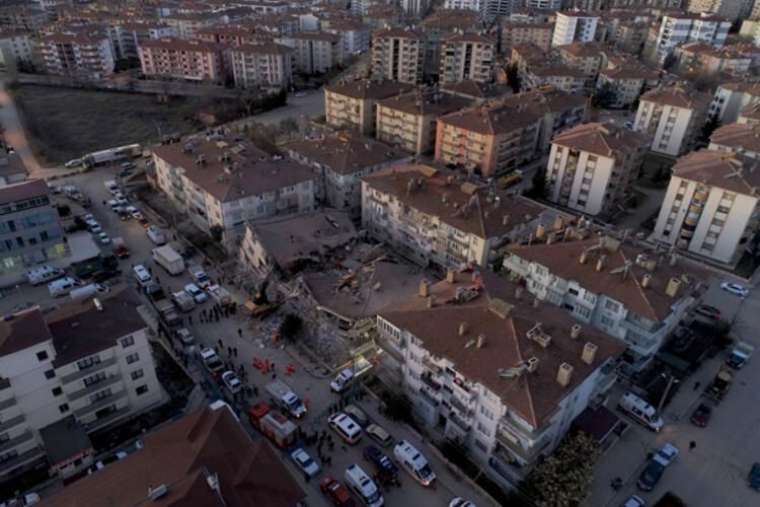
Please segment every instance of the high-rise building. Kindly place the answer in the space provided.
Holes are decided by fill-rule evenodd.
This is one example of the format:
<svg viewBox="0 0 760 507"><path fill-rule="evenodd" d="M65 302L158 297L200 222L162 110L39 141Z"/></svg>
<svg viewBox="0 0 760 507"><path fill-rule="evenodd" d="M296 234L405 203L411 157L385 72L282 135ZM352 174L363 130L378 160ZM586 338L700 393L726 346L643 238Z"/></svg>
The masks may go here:
<svg viewBox="0 0 760 507"><path fill-rule="evenodd" d="M404 83L415 84L422 81L425 52L425 38L423 33L414 29L387 28L374 32L372 39L372 77L376 80L385 79Z"/></svg>
<svg viewBox="0 0 760 507"><path fill-rule="evenodd" d="M552 41L552 46L558 46L570 44L574 42L590 42L594 40L597 26L599 20L599 16L581 11L559 11L557 16Z"/></svg>
<svg viewBox="0 0 760 507"><path fill-rule="evenodd" d="M486 36L473 33L459 33L444 40L442 49L439 75L441 84L449 84L469 80L484 83L493 81L495 61L497 54L496 41Z"/></svg>

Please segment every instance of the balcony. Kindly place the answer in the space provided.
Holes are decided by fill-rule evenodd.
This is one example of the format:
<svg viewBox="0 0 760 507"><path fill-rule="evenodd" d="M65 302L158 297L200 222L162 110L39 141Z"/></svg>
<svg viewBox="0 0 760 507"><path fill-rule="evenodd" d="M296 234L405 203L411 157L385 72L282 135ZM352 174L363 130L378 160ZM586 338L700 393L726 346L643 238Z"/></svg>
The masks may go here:
<svg viewBox="0 0 760 507"><path fill-rule="evenodd" d="M45 458L46 454L44 448L37 446L29 450L4 461L0 462L0 476L6 475L21 466L40 459Z"/></svg>
<svg viewBox="0 0 760 507"><path fill-rule="evenodd" d="M115 365L118 362L115 356L70 374L62 376L61 379L62 383L65 384L81 379L93 373L105 368Z"/></svg>
<svg viewBox="0 0 760 507"><path fill-rule="evenodd" d="M16 404L16 402L15 397L11 397L5 400L1 401L0 402L0 411L1 411L12 406Z"/></svg>
<svg viewBox="0 0 760 507"><path fill-rule="evenodd" d="M434 381L432 374L428 373L421 375L421 381L428 387L434 391L438 392L441 388L441 384L435 380Z"/></svg>
<svg viewBox="0 0 760 507"><path fill-rule="evenodd" d="M455 425L461 430L466 433L470 431L471 426L459 417L454 413L450 413L448 419L450 421Z"/></svg>
<svg viewBox="0 0 760 507"><path fill-rule="evenodd" d="M122 398L127 395L126 389L113 393L110 395L75 411L74 414L78 418L89 413L105 407Z"/></svg>
<svg viewBox="0 0 760 507"><path fill-rule="evenodd" d="M27 430L15 437L4 441L0 443L0 454L1 454L25 442L34 438L32 431L27 429Z"/></svg>
<svg viewBox="0 0 760 507"><path fill-rule="evenodd" d="M87 395L92 394L106 387L122 381L122 374L113 374L100 381L90 385L82 389L67 394L68 400L74 401Z"/></svg>
<svg viewBox="0 0 760 507"><path fill-rule="evenodd" d="M18 415L18 416L5 420L0 423L0 433L1 433L24 422L26 417L22 414Z"/></svg>
<svg viewBox="0 0 760 507"><path fill-rule="evenodd" d="M496 434L496 438L500 445L507 449L522 461L529 462L535 460L550 441L549 439L538 442L528 448L524 447L516 437L510 435L499 428Z"/></svg>
<svg viewBox="0 0 760 507"><path fill-rule="evenodd" d="M439 401L430 393L424 388L420 388L419 391L420 397L423 401L432 406L436 408L439 404Z"/></svg>

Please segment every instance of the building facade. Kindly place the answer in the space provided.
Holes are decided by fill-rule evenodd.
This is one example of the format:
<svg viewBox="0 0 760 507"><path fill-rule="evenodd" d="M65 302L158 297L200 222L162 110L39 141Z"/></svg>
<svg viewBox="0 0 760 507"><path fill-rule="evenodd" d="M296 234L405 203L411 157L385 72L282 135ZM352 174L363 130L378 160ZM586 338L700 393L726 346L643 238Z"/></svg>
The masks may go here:
<svg viewBox="0 0 760 507"><path fill-rule="evenodd" d="M388 80L380 82L366 81L341 83L324 86L326 124L333 127L354 129L366 136L374 136L377 118L377 105L378 101L412 91L414 86Z"/></svg>
<svg viewBox="0 0 760 507"><path fill-rule="evenodd" d="M725 44L728 33L732 23L721 17L705 13L698 14L683 14L663 15L653 46L649 50L650 57L655 61L662 64L678 45L689 42L701 42L719 48Z"/></svg>
<svg viewBox="0 0 760 507"><path fill-rule="evenodd" d="M70 33L58 32L39 38L39 50L47 73L51 74L77 77L86 79L99 80L113 74L115 62L113 53L109 38L105 35L96 33Z"/></svg>
<svg viewBox="0 0 760 507"><path fill-rule="evenodd" d="M374 32L372 39L371 72L374 80L389 80L412 84L416 84L422 81L425 52L425 39L422 33L413 29L388 28Z"/></svg>
<svg viewBox="0 0 760 507"><path fill-rule="evenodd" d="M150 77L162 77L192 81L222 82L225 78L220 46L210 43L194 40L185 40L177 38L165 38L159 39L147 40L141 43L138 49L142 73Z"/></svg>
<svg viewBox="0 0 760 507"><path fill-rule="evenodd" d="M485 83L493 81L497 45L495 41L488 37L478 34L467 33L455 35L444 40L441 54L440 83L447 84L468 80Z"/></svg>
<svg viewBox="0 0 760 507"><path fill-rule="evenodd" d="M290 48L277 44L271 43L258 45L244 45L230 49L229 54L232 65L232 74L236 88L246 88L286 89L292 83L294 63L293 52Z"/></svg>
<svg viewBox="0 0 760 507"><path fill-rule="evenodd" d="M599 16L579 11L559 11L557 13L555 26L552 39L552 47L566 45L575 42L593 42L599 20Z"/></svg>

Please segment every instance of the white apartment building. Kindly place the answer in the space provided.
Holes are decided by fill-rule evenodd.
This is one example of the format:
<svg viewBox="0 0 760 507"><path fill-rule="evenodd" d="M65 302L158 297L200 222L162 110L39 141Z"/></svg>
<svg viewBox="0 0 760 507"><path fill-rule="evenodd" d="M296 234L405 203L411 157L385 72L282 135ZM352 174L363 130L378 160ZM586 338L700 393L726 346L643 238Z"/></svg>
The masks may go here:
<svg viewBox="0 0 760 507"><path fill-rule="evenodd" d="M516 484L527 475L536 463L552 453L575 419L590 403L609 389L614 384L613 361L624 349L616 340L586 326L581 326L559 308L533 300L519 287L509 284L496 294L481 279L450 271L446 280L431 286L424 280L420 283L418 295L381 310L377 316L378 342L385 351L378 375L384 376L393 388L400 387L412 402L413 415L433 433L460 443L491 478L506 486Z"/></svg>
<svg viewBox="0 0 760 507"><path fill-rule="evenodd" d="M663 16L654 44L651 55L654 60L662 64L678 45L688 42L701 42L719 48L725 44L728 33L732 23L719 16L704 13L698 14L683 14Z"/></svg>
<svg viewBox="0 0 760 507"><path fill-rule="evenodd" d="M546 174L549 200L577 211L591 215L611 215L620 210L631 191L638 174L648 143L647 137L609 123L586 123L561 132L553 138Z"/></svg>
<svg viewBox="0 0 760 507"><path fill-rule="evenodd" d="M216 44L195 40L185 40L177 38L148 39L141 43L138 49L142 72L145 76L171 78L192 81L201 81L220 82L224 81L223 61L221 53L222 47Z"/></svg>
<svg viewBox="0 0 760 507"><path fill-rule="evenodd" d="M515 238L528 227L545 217L544 208L520 196L502 195L499 200L492 199L489 203L487 190L470 183L457 181L454 174L448 174L426 165L397 165L364 178L362 182L362 225L369 235L388 244L400 254L421 265L429 265L440 268L471 266L487 266L497 255L496 250L506 242Z"/></svg>
<svg viewBox="0 0 760 507"><path fill-rule="evenodd" d="M39 39L39 50L47 73L57 75L65 75L97 80L113 74L115 63L114 56L109 38L105 34L91 33L70 33L56 32Z"/></svg>
<svg viewBox="0 0 760 507"><path fill-rule="evenodd" d="M760 160L760 125L756 122L746 122L741 122L724 125L716 129L712 134L710 138L709 150L715 150L727 152L747 158Z"/></svg>
<svg viewBox="0 0 760 507"><path fill-rule="evenodd" d="M634 124L634 130L648 135L652 139L650 151L672 157L676 157L692 149L707 118L707 112L710 100L708 96L694 90L688 90L680 86L670 86L653 89L641 96Z"/></svg>
<svg viewBox="0 0 760 507"><path fill-rule="evenodd" d="M178 37L177 36L176 28L158 23L133 23L125 20L125 22L109 26L109 32L116 55L118 59L139 58L139 47L142 42L146 40Z"/></svg>
<svg viewBox="0 0 760 507"><path fill-rule="evenodd" d="M156 184L180 211L187 213L194 224L202 230L211 233L215 230L221 230L223 246L236 252L236 241L241 239L246 221L309 211L315 209L316 177L310 169L278 155L270 155L258 148L251 142L231 138L217 139L186 138L179 143L164 145L154 148L153 157L156 170Z"/></svg>
<svg viewBox="0 0 760 507"><path fill-rule="evenodd" d="M374 32L372 39L372 55L371 72L374 80L381 80L385 79L405 83L416 84L422 81L425 52L425 39L423 33L413 29L387 28Z"/></svg>
<svg viewBox="0 0 760 507"><path fill-rule="evenodd" d="M342 54L347 56L365 52L369 49L369 28L360 21L352 19L338 19L329 21L329 27L324 28L325 32L332 33L340 37L342 46Z"/></svg>
<svg viewBox="0 0 760 507"><path fill-rule="evenodd" d="M140 301L130 289L120 286L107 295L99 296L99 304L91 300L68 303L53 311L44 313L37 307L22 311L0 324L0 449L0 479L7 479L44 459L46 452L38 430L72 415L87 432L100 431L161 403L164 399L156 374L145 323L137 310Z"/></svg>
<svg viewBox="0 0 760 507"><path fill-rule="evenodd" d="M526 9L533 10L556 11L562 8L563 0L526 0L524 1Z"/></svg>
<svg viewBox="0 0 760 507"><path fill-rule="evenodd" d="M555 26L552 41L553 47L571 44L574 42L592 42L595 36L597 27L599 20L599 16L579 11L561 11L557 13Z"/></svg>
<svg viewBox="0 0 760 507"><path fill-rule="evenodd" d="M31 33L27 31L23 30L0 29L0 68L11 70L16 70L19 65L33 65L33 51L35 48L35 44L31 37Z"/></svg>
<svg viewBox="0 0 760 507"><path fill-rule="evenodd" d="M278 39L279 43L294 49L295 70L305 75L318 74L324 74L342 62L344 57L342 49L341 38L337 35L325 32L299 32L291 36Z"/></svg>
<svg viewBox="0 0 760 507"><path fill-rule="evenodd" d="M242 88L254 88L285 89L292 83L294 62L293 50L289 47L273 43L255 45L246 45L230 48L229 57L232 64L232 72L235 86Z"/></svg>
<svg viewBox="0 0 760 507"><path fill-rule="evenodd" d="M557 233L537 229L533 243L509 246L503 267L515 278L523 279L528 292L539 299L563 308L579 321L619 339L628 347L622 358L628 372L641 370L648 364L695 301L692 295L704 274L673 255L664 254L606 237L597 237L589 230L581 227L571 231L565 231L563 240L556 240Z"/></svg>
<svg viewBox="0 0 760 507"><path fill-rule="evenodd" d="M760 102L760 83L748 81L737 81L721 84L717 89L709 108L709 115L715 118L724 124L736 122L739 117L741 110L746 106Z"/></svg>
<svg viewBox="0 0 760 507"><path fill-rule="evenodd" d="M429 6L428 0L401 0L400 4L403 11L406 15L414 18L418 18L423 16L427 13Z"/></svg>
<svg viewBox="0 0 760 507"><path fill-rule="evenodd" d="M688 0L688 11L696 14L703 13L711 13L722 17L730 21L734 21L748 14L752 7L754 0Z"/></svg>
<svg viewBox="0 0 760 507"><path fill-rule="evenodd" d="M442 84L450 84L462 81L470 80L482 83L487 83L493 81L497 46L496 41L486 36L473 33L460 33L445 39L442 46L439 77Z"/></svg>
<svg viewBox="0 0 760 507"><path fill-rule="evenodd" d="M701 150L681 157L672 169L672 176L655 227L653 238L658 241L692 253L714 262L735 266L757 231L759 215L757 189L760 185L759 161L727 155L725 151Z"/></svg>

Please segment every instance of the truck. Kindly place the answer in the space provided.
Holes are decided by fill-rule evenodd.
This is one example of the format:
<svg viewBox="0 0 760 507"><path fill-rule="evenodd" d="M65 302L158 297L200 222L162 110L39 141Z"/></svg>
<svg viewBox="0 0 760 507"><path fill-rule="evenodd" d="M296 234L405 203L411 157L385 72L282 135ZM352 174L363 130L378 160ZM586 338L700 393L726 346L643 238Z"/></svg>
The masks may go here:
<svg viewBox="0 0 760 507"><path fill-rule="evenodd" d="M170 275L175 276L184 272L185 266L183 258L169 245L165 245L152 249L152 257L155 262L166 270Z"/></svg>
<svg viewBox="0 0 760 507"><path fill-rule="evenodd" d="M154 307L159 314L170 327L180 322L181 318L178 313L175 306L166 296L162 289L159 286L158 290L153 290L149 295Z"/></svg>
<svg viewBox="0 0 760 507"><path fill-rule="evenodd" d="M112 249L113 253L117 258L122 259L130 257L130 250L128 249L124 240L122 237L113 237L112 240Z"/></svg>
<svg viewBox="0 0 760 507"><path fill-rule="evenodd" d="M730 369L725 366L721 366L715 377L705 389L703 393L703 396L714 401L714 402L719 403L728 391L731 385L733 379L733 375Z"/></svg>
<svg viewBox="0 0 760 507"><path fill-rule="evenodd" d="M127 145L89 153L82 158L83 165L87 168L116 161L128 159L140 156L142 152L142 147L138 144L130 144L132 145Z"/></svg>
<svg viewBox="0 0 760 507"><path fill-rule="evenodd" d="M179 309L184 312L188 312L193 310L195 306L195 303L192 296L190 296L187 292L183 291L179 291L172 294L172 299Z"/></svg>
<svg viewBox="0 0 760 507"><path fill-rule="evenodd" d="M272 396L274 403L286 411L292 416L298 419L306 415L307 410L301 400L287 384L281 380L277 379L267 384L266 388L267 392Z"/></svg>
<svg viewBox="0 0 760 507"><path fill-rule="evenodd" d="M212 284L208 276L203 269L203 268L197 265L192 265L188 267L188 272L196 285L205 290L207 288Z"/></svg>
<svg viewBox="0 0 760 507"><path fill-rule="evenodd" d="M157 227L155 225L151 225L146 229L146 233L150 240L155 244L159 246L163 245L167 242L166 237L162 231Z"/></svg>
<svg viewBox="0 0 760 507"><path fill-rule="evenodd" d="M248 412L250 423L279 447L283 449L287 448L295 442L297 435L297 426L282 415L272 411L269 405L265 403L257 403L249 408Z"/></svg>
<svg viewBox="0 0 760 507"><path fill-rule="evenodd" d="M744 341L739 341L732 350L726 362L727 365L734 369L741 369L745 364L749 362L754 350L754 346Z"/></svg>
<svg viewBox="0 0 760 507"><path fill-rule="evenodd" d="M229 292L225 289L219 285L210 285L207 290L217 303L222 304L227 304L232 303L232 298Z"/></svg>

